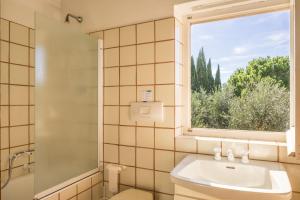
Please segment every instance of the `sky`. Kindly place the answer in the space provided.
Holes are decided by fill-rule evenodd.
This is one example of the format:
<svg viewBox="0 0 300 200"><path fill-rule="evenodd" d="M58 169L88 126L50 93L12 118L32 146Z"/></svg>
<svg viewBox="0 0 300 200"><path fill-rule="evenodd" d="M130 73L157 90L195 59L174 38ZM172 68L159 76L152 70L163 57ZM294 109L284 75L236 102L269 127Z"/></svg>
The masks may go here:
<svg viewBox="0 0 300 200"><path fill-rule="evenodd" d="M191 25L191 53L194 58L197 58L199 50L203 47L207 61L210 57L212 61L212 71L214 76L217 69L217 65L220 64L221 78L222 83L225 83L233 72L240 68L245 68L248 62L258 57L277 56L288 56L290 48L290 16L289 11L279 11L281 12L276 12L243 17L219 21Z"/></svg>

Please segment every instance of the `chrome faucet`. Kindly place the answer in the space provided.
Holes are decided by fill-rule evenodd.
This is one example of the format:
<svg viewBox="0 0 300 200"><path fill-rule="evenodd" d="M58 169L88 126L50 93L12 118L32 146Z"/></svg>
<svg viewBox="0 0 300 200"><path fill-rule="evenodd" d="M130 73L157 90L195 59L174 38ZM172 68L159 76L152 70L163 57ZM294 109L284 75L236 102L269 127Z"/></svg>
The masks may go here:
<svg viewBox="0 0 300 200"><path fill-rule="evenodd" d="M235 159L235 157L232 149L228 149L227 151L227 155L228 161L234 161Z"/></svg>

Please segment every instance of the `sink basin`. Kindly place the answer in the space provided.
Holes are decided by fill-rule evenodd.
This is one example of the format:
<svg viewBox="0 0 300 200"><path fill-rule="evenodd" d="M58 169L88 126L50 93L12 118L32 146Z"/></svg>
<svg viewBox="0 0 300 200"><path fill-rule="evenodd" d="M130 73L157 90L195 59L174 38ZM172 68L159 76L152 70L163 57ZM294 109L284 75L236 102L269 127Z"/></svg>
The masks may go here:
<svg viewBox="0 0 300 200"><path fill-rule="evenodd" d="M238 159L234 162L230 162L226 160L219 161L215 161L212 156L198 155L188 155L172 170L171 177L172 181L177 185L194 191L203 194L210 199L239 200L287 200L291 199L291 186L286 172L282 164L274 162L258 161L250 161L250 163L244 164Z"/></svg>

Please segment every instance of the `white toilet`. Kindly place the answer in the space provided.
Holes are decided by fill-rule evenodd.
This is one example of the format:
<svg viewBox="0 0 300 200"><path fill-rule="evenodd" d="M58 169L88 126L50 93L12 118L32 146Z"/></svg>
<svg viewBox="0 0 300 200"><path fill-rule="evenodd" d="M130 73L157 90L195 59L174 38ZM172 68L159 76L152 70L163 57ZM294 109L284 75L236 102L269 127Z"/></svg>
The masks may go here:
<svg viewBox="0 0 300 200"><path fill-rule="evenodd" d="M141 190L135 189L129 189L124 191L123 191L113 196L110 200L153 200L153 196L152 193Z"/></svg>
<svg viewBox="0 0 300 200"><path fill-rule="evenodd" d="M126 167L125 166L117 165L113 165L111 164L106 167L108 171L108 176L109 182L108 187L110 193L115 194L115 195L110 198L109 200L153 200L153 196L152 193L145 191L137 189L128 189L119 193L118 192L118 185L119 177L118 179L119 174L122 171L126 169Z"/></svg>

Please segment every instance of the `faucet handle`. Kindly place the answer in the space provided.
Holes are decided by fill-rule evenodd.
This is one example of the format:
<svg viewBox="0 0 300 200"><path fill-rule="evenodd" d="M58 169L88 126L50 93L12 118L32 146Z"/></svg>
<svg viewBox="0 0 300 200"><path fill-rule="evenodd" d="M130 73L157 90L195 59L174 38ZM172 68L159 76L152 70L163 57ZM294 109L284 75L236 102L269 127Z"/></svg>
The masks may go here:
<svg viewBox="0 0 300 200"><path fill-rule="evenodd" d="M227 152L228 161L234 161L235 159L234 154L232 149L228 149Z"/></svg>
<svg viewBox="0 0 300 200"><path fill-rule="evenodd" d="M221 153L222 149L219 147L215 147L213 150L215 154L214 157L215 160L221 160L222 158L221 157Z"/></svg>
<svg viewBox="0 0 300 200"><path fill-rule="evenodd" d="M249 151L247 150L248 151L243 151L241 155L242 155L242 157L241 162L244 163L249 163Z"/></svg>

